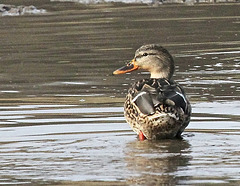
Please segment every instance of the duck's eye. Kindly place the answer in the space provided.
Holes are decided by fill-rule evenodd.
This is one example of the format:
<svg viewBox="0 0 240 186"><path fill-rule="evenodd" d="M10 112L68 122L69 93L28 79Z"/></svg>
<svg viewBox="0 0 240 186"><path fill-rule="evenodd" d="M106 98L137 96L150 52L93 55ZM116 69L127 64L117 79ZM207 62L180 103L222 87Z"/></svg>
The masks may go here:
<svg viewBox="0 0 240 186"><path fill-rule="evenodd" d="M143 56L148 56L148 53L143 53L142 57Z"/></svg>

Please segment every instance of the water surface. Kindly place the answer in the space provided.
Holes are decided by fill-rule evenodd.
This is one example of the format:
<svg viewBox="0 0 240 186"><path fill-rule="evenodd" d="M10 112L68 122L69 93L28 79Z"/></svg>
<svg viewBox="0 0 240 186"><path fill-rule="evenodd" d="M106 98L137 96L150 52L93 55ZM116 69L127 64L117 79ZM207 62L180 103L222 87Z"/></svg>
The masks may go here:
<svg viewBox="0 0 240 186"><path fill-rule="evenodd" d="M186 6L176 5L166 5L158 7L151 7L146 5L100 4L86 6L81 4L43 1L18 1L12 0L11 4L20 5L20 4L33 5L47 10L47 14L10 17L0 17L0 62L1 66L0 75L0 184L75 184L146 185L159 184L182 185L209 184L209 183L238 185L240 178L240 145L239 87L240 71L239 4ZM190 98L193 108L193 115L191 123L183 135L184 140L139 141L126 123L123 116L123 102L129 86L135 81L150 76L145 72L137 72L120 76L112 76L112 71L132 59L136 48L147 43L159 43L166 47L174 57L176 62L175 78L185 89ZM11 3L3 0L1 3Z"/></svg>

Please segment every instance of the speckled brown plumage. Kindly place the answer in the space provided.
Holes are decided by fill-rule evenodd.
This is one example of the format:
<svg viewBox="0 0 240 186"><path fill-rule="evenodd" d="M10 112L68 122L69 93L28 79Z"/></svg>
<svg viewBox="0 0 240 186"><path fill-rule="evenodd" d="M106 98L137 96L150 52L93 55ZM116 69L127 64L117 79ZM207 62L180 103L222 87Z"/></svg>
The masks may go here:
<svg viewBox="0 0 240 186"><path fill-rule="evenodd" d="M125 118L135 132L139 135L139 139L141 140L145 138L149 139L180 138L182 133L189 123L191 112L191 106L182 88L179 84L172 80L172 78L174 71L174 60L170 53L163 47L157 44L151 44L147 45L144 45L137 49L133 60L125 66L114 71L113 74L121 74L140 69L142 69L150 72L150 79L144 79L133 84L131 88L129 89L124 106Z"/></svg>
<svg viewBox="0 0 240 186"><path fill-rule="evenodd" d="M176 103L171 103L169 99L166 95L167 92L174 91L179 92L179 94L185 95L181 87L177 83L173 81L169 81L165 79L144 79L133 84L131 88L129 89L124 106L125 113L125 117L127 121L132 128L138 135L141 130L147 139L159 139L180 137L183 131L189 123L190 119L191 108L188 101L186 97L185 98L187 102L184 108L178 107ZM132 101L137 94L142 91L143 85L148 85L156 90L157 96L159 101L158 105L154 106L155 111L152 115L142 113L137 105Z"/></svg>

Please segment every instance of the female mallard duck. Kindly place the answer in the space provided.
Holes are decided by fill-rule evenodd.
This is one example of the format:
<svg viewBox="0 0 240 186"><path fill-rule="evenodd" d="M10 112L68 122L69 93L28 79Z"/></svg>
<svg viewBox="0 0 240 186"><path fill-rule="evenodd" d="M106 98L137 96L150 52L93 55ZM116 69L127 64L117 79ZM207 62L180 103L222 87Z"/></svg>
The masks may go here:
<svg viewBox="0 0 240 186"><path fill-rule="evenodd" d="M174 63L173 58L166 49L156 44L152 44L148 45L145 45L139 48L136 52L133 60L125 66L114 71L113 74L121 74L133 71L139 69L148 70L151 74L150 79L144 79L134 83L128 92L124 106L124 114L127 121L135 132L139 135L140 140L149 139L179 138L181 138L181 134L187 126L189 124L191 112L191 107L189 102L185 95L183 88L179 84L172 80L172 78L174 71Z"/></svg>

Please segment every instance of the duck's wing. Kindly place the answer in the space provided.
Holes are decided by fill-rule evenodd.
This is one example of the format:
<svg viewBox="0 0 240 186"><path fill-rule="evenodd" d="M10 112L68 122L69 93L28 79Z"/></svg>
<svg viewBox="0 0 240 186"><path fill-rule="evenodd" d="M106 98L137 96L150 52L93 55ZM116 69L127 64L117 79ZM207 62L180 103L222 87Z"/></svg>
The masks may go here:
<svg viewBox="0 0 240 186"><path fill-rule="evenodd" d="M187 99L183 90L180 86L180 85L173 81L171 81L164 79L150 79L148 80L142 80L138 82L134 85L136 91L134 92L132 101L139 109L143 114L148 115L153 115L156 111L156 109L162 105L166 107L177 107L182 108L183 112L188 115L190 105L188 100Z"/></svg>
<svg viewBox="0 0 240 186"><path fill-rule="evenodd" d="M158 95L160 95L164 98L161 98L165 101L163 103L170 106L174 106L182 108L182 109L186 115L187 114L189 109L190 104L184 92L184 91L180 85L174 82L171 82L173 83L169 86L166 86L166 89L162 89L164 90Z"/></svg>
<svg viewBox="0 0 240 186"><path fill-rule="evenodd" d="M157 101L156 97L157 94L156 89L146 84L144 84L142 89L139 91L137 91L132 100L132 102L136 104L136 105L143 114L147 115L151 115L155 113L155 110L154 105L156 104L155 102Z"/></svg>

